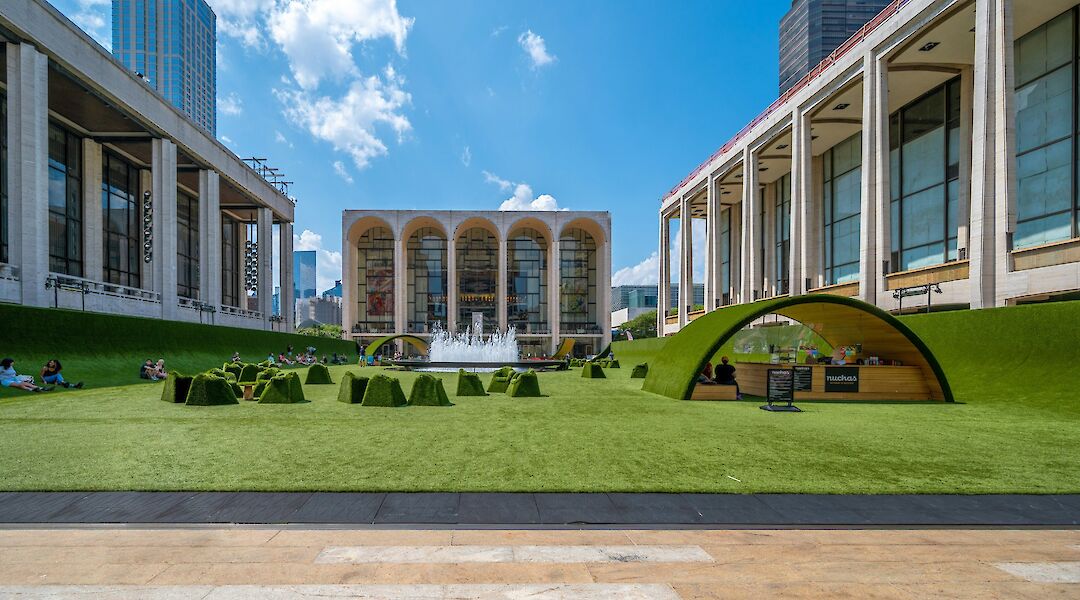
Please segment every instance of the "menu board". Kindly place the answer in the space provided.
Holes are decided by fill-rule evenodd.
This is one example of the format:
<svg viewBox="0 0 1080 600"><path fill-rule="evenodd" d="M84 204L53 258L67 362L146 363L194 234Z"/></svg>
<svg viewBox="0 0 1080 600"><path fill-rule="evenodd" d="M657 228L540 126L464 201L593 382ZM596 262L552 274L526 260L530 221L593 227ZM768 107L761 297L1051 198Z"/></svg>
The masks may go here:
<svg viewBox="0 0 1080 600"><path fill-rule="evenodd" d="M794 399L793 390L794 392L794 371L791 369L768 369L767 374L767 400L769 404L778 403L783 403L792 404Z"/></svg>
<svg viewBox="0 0 1080 600"><path fill-rule="evenodd" d="M794 366L794 383L793 387L794 391L812 391L813 368L809 366Z"/></svg>

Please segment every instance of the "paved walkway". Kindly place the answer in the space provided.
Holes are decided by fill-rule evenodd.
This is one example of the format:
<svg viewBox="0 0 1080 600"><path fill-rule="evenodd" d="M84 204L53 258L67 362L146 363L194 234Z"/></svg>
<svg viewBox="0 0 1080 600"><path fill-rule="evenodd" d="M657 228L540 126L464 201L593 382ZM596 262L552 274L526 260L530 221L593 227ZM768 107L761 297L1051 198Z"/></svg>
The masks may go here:
<svg viewBox="0 0 1080 600"><path fill-rule="evenodd" d="M598 526L693 528L728 526L999 526L1080 526L1080 495L891 495L869 496L764 494L754 495L715 494L403 493L119 492L0 492L0 524L138 523L143 524L260 524L423 525L455 527L485 525L529 527Z"/></svg>
<svg viewBox="0 0 1080 600"><path fill-rule="evenodd" d="M660 600L719 598L1035 598L1080 598L1080 530L573 530L330 530L235 528L153 529L109 528L0 530L0 598L137 599L293 600L319 598L411 599Z"/></svg>

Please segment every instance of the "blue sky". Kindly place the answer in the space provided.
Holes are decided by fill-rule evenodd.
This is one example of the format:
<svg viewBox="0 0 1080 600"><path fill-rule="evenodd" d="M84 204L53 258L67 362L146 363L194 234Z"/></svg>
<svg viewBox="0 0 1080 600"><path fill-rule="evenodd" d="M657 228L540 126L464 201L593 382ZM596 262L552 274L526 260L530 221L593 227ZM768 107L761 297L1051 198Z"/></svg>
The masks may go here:
<svg viewBox="0 0 1080 600"><path fill-rule="evenodd" d="M209 0L218 15L218 136L240 156L263 155L295 180L297 249L319 249L319 290L340 279L341 210L372 208L439 209L558 208L611 211L613 219L613 259L617 283L656 282L657 211L660 197L777 96L777 27L788 0L721 0L671 3L634 0L545 1ZM57 7L108 47L111 15L110 0L56 0Z"/></svg>

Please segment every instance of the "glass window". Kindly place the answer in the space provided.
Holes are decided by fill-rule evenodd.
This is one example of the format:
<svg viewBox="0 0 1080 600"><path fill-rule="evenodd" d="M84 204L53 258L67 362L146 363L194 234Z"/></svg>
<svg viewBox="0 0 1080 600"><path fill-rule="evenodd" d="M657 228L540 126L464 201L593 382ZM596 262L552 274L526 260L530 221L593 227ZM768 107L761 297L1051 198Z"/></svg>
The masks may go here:
<svg viewBox="0 0 1080 600"><path fill-rule="evenodd" d="M720 279L721 305L728 305L732 302L731 285L731 208L726 208L721 211L720 222L719 248L720 252Z"/></svg>
<svg viewBox="0 0 1080 600"><path fill-rule="evenodd" d="M445 330L447 314L447 239L439 230L427 227L419 229L409 237L407 244L408 280L408 332L428 333L432 324L439 323Z"/></svg>
<svg viewBox="0 0 1080 600"><path fill-rule="evenodd" d="M499 244L494 234L484 228L475 227L462 232L457 238L457 277L458 311L457 326L460 331L471 327L476 320L482 319L484 332L494 331L498 325L496 300Z"/></svg>
<svg viewBox="0 0 1080 600"><path fill-rule="evenodd" d="M516 329L520 333L545 333L549 331L547 309L547 254L549 245L547 239L537 230L529 228L515 230L508 238L507 283L507 310L508 326Z"/></svg>
<svg viewBox="0 0 1080 600"><path fill-rule="evenodd" d="M81 139L50 121L49 126L49 181L48 186L50 271L75 276L82 276L81 156Z"/></svg>
<svg viewBox="0 0 1080 600"><path fill-rule="evenodd" d="M790 173L782 177L776 182L775 191L775 208L774 213L776 246L775 255L777 294L787 294L789 290L790 264L791 193L791 182Z"/></svg>
<svg viewBox="0 0 1080 600"><path fill-rule="evenodd" d="M199 206L198 199L178 189L177 199L177 293L181 298L198 299L200 290Z"/></svg>
<svg viewBox="0 0 1080 600"><path fill-rule="evenodd" d="M824 160L825 169L824 176L824 272L826 286L859 280L859 268L861 189L861 133L858 133L825 152Z"/></svg>
<svg viewBox="0 0 1080 600"><path fill-rule="evenodd" d="M222 268L222 303L228 306L241 307L240 276L241 271L240 264L240 225L238 221L222 213L221 219L222 233L222 256L221 260Z"/></svg>
<svg viewBox="0 0 1080 600"><path fill-rule="evenodd" d="M559 254L560 284L560 330L564 333L586 333L595 330L597 321L597 273L596 269L597 247L595 240L588 232L579 228L570 228L565 230L560 238Z"/></svg>
<svg viewBox="0 0 1080 600"><path fill-rule="evenodd" d="M394 239L391 231L385 227L377 226L369 229L359 238L357 245L357 322L354 327L366 332L392 332L394 328Z"/></svg>
<svg viewBox="0 0 1080 600"><path fill-rule="evenodd" d="M112 153L104 152L102 158L102 185L101 190L103 217L103 277L106 282L139 288L141 284L142 244L142 214L139 196L139 172L134 166Z"/></svg>

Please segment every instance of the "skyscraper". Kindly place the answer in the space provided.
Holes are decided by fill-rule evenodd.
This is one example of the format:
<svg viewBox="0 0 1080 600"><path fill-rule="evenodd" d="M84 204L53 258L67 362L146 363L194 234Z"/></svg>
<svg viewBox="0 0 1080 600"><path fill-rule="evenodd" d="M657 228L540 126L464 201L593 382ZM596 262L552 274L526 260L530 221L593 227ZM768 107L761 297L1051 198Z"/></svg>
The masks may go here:
<svg viewBox="0 0 1080 600"><path fill-rule="evenodd" d="M216 135L216 15L205 0L112 0L112 32L114 56L130 69L140 74L161 94L200 125Z"/></svg>
<svg viewBox="0 0 1080 600"><path fill-rule="evenodd" d="M860 28L883 10L892 0L793 0L791 8L780 22L780 37L779 93L783 94L833 51L847 40Z"/></svg>
<svg viewBox="0 0 1080 600"><path fill-rule="evenodd" d="M317 297L316 286L316 251L294 251L294 299L299 300Z"/></svg>

